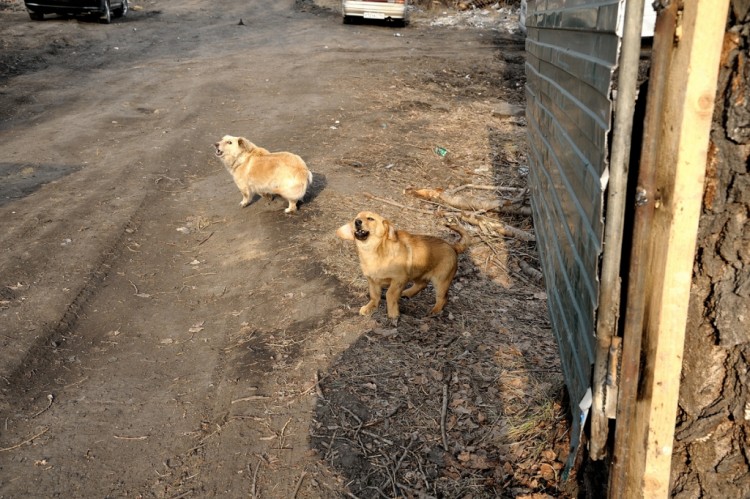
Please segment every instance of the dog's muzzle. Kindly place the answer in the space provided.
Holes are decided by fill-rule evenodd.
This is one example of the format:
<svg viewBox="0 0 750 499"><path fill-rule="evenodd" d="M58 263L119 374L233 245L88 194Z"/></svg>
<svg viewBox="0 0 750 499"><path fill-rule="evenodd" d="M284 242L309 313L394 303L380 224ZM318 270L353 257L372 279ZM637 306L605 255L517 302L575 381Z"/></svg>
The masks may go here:
<svg viewBox="0 0 750 499"><path fill-rule="evenodd" d="M369 231L363 230L362 225L362 221L359 219L355 219L354 224L355 228L354 235L357 240L363 241L367 239L369 235Z"/></svg>
<svg viewBox="0 0 750 499"><path fill-rule="evenodd" d="M223 156L224 152L219 148L219 143L215 143L214 146L216 150L215 151L215 155L219 157Z"/></svg>

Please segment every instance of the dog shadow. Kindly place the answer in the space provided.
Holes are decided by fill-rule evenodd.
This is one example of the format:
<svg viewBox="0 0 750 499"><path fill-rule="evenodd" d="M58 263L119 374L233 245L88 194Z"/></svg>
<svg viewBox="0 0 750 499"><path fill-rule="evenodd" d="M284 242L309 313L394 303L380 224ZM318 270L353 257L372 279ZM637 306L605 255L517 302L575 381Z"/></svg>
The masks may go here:
<svg viewBox="0 0 750 499"><path fill-rule="evenodd" d="M313 172L313 180L308 189L305 195L302 199L303 203L310 203L316 199L325 189L327 186L327 179L325 175L321 173Z"/></svg>

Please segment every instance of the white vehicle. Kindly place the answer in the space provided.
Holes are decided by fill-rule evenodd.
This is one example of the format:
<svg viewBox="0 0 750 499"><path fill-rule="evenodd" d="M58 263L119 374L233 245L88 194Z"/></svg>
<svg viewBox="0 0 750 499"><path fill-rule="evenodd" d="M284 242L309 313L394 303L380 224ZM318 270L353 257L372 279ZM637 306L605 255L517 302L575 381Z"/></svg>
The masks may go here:
<svg viewBox="0 0 750 499"><path fill-rule="evenodd" d="M344 23L348 23L354 20L354 18L391 21L404 25L407 20L407 10L408 0L374 0L356 1L342 0L342 11Z"/></svg>

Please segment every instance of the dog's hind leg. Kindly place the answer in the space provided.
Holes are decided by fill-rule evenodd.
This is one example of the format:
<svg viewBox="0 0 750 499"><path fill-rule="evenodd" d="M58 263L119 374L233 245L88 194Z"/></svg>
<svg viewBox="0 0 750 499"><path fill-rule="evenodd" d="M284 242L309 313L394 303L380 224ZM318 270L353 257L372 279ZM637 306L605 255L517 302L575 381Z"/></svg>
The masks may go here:
<svg viewBox="0 0 750 499"><path fill-rule="evenodd" d="M438 285L439 286L435 286L436 296L436 302L434 306L429 313L429 315L436 315L440 313L443 309L447 302L448 286L443 287Z"/></svg>
<svg viewBox="0 0 750 499"><path fill-rule="evenodd" d="M435 290L436 297L436 301L435 305L430 312L429 315L437 315L442 311L447 302L448 293L451 282L457 270L455 269L442 279L433 278L431 281Z"/></svg>
<svg viewBox="0 0 750 499"><path fill-rule="evenodd" d="M415 281L412 286L402 292L401 296L408 298L410 298L414 296L421 291L427 286L428 282L426 281Z"/></svg>
<svg viewBox="0 0 750 499"><path fill-rule="evenodd" d="M288 207L283 211L286 213L291 213L297 211L297 200L295 200L287 199L288 203Z"/></svg>

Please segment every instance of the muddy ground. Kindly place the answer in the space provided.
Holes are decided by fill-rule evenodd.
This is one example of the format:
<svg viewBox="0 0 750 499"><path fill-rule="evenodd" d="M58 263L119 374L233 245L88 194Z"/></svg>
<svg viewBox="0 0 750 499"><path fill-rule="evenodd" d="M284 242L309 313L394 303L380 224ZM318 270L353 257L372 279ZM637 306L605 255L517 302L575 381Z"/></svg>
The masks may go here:
<svg viewBox="0 0 750 499"><path fill-rule="evenodd" d="M442 6L416 9L407 27L362 23L344 26L333 0L264 2L136 0L126 18L107 26L84 18L31 22L18 1L3 0L0 11L0 497L570 497L575 485L559 480L568 442L560 372L533 241L518 234L533 235L526 194L523 41L514 28L513 9L495 7L462 14ZM382 309L369 319L356 315L367 295L352 246L335 238L334 230L363 208L378 211L403 229L451 238L445 221L462 221L475 242L461 258L449 305L439 317L425 317L432 300L430 288L404 304L398 328L390 327ZM282 200L238 207L241 196L213 152L212 143L225 134L242 135L271 150L290 150L304 157L314 174L314 185L296 215L284 215ZM469 184L463 191L509 208L471 214L404 194L406 187L456 188ZM520 231L499 230L500 222Z"/></svg>

